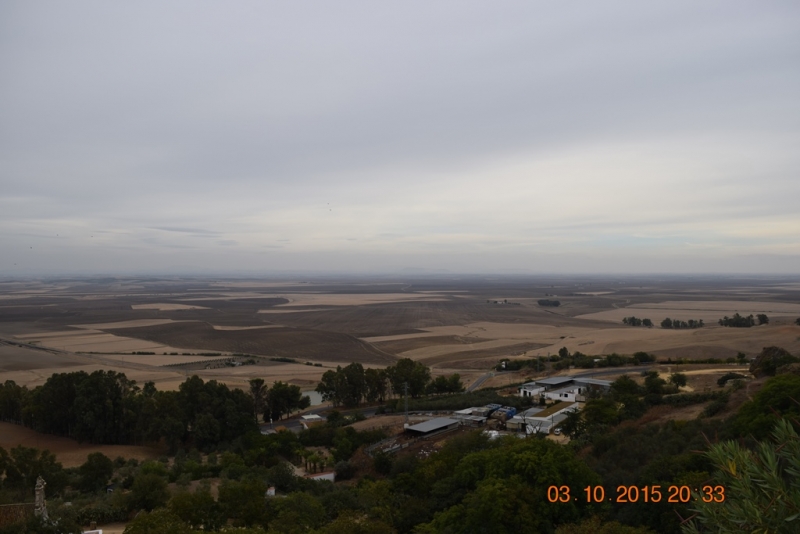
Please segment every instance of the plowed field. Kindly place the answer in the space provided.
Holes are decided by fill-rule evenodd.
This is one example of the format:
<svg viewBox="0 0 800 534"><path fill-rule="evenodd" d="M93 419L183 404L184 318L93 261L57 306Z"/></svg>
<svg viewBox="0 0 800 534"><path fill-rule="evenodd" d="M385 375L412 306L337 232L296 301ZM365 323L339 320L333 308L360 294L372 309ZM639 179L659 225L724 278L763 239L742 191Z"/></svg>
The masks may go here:
<svg viewBox="0 0 800 534"><path fill-rule="evenodd" d="M222 351L253 354L274 357L286 357L301 360L320 360L336 362L391 365L395 358L350 335L338 333L294 328L271 328L240 330L218 330L208 323L188 321L145 327L108 330L117 335L141 339L163 344L203 350Z"/></svg>

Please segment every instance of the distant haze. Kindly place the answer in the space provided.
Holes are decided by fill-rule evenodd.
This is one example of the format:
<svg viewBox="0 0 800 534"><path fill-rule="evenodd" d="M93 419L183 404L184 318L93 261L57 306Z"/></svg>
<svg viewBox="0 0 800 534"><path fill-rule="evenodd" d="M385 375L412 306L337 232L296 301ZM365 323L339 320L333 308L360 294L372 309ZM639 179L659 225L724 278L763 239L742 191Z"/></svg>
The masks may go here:
<svg viewBox="0 0 800 534"><path fill-rule="evenodd" d="M800 263L800 2L741 2L460 2L381 2L47 2L0 2L0 275L39 275L63 273L265 273L297 270L340 272L706 273L798 273Z"/></svg>

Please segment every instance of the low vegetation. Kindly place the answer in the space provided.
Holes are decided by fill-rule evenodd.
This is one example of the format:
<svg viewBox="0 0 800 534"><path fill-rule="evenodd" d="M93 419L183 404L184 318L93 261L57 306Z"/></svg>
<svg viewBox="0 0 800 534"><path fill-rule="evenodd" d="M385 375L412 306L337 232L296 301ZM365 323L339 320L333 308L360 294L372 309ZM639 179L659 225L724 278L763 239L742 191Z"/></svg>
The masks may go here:
<svg viewBox="0 0 800 534"><path fill-rule="evenodd" d="M539 299L541 300L537 300L537 302L539 306L548 307L557 307L561 305L560 301L556 300L546 299Z"/></svg>

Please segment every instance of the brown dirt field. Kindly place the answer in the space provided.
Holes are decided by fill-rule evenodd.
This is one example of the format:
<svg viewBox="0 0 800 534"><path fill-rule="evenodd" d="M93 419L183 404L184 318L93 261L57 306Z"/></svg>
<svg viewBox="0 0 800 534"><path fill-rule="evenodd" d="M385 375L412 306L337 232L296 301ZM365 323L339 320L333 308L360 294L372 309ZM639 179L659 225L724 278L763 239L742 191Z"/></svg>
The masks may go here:
<svg viewBox="0 0 800 534"><path fill-rule="evenodd" d="M421 348L438 345L470 344L491 341L490 339L473 337L451 336L425 336L409 337L402 339L378 342L371 342L372 345L382 350L390 353L397 354Z"/></svg>
<svg viewBox="0 0 800 534"><path fill-rule="evenodd" d="M131 305L131 308L135 310L142 309L152 309L162 311L191 310L196 309L208 309L208 308L200 306L175 303L153 303L149 304L137 304Z"/></svg>
<svg viewBox="0 0 800 534"><path fill-rule="evenodd" d="M5 372L31 370L45 368L67 369L77 366L84 365L90 361L78 355L61 354L11 345L0 342L0 370L5 378Z"/></svg>
<svg viewBox="0 0 800 534"><path fill-rule="evenodd" d="M65 467L75 467L84 463L90 453L101 452L110 458L114 459L121 456L127 459L135 458L141 461L158 458L164 451L147 447L127 445L97 445L85 443L83 444L69 438L39 433L27 428L9 423L0 422L0 446L7 450L19 445L50 450Z"/></svg>
<svg viewBox="0 0 800 534"><path fill-rule="evenodd" d="M150 327L114 330L115 334L140 338L155 343L191 347L195 350L209 350L262 355L272 357L284 357L295 358L302 361L323 359L328 361L393 364L395 358L378 350L366 343L346 334L290 328L259 329L239 331L216 330L210 324L202 322L181 322Z"/></svg>
<svg viewBox="0 0 800 534"><path fill-rule="evenodd" d="M456 367L469 367L467 364L480 361L480 364L486 367L491 367L496 364L499 360L505 357L521 356L528 352L543 348L548 345L537 343L518 343L496 347L448 353L429 357L420 357L414 358L430 366L435 366L444 364Z"/></svg>
<svg viewBox="0 0 800 534"><path fill-rule="evenodd" d="M784 316L800 316L800 305L792 303L785 303L758 301L733 301L719 300L717 301L668 301L664 302L635 304L627 307L577 316L582 319L601 320L620 323L624 317L634 316L642 318L650 318L657 326L665 317L676 318L683 320L694 319L702 319L707 323L715 323L725 315L731 316L735 313L745 315L764 313L771 317Z"/></svg>
<svg viewBox="0 0 800 534"><path fill-rule="evenodd" d="M358 306L370 304L407 302L408 301L426 301L430 302L444 300L443 296L438 296L430 294L396 293L358 294L338 293L292 293L280 295L282 297L288 299L289 303L280 305L281 308L299 306Z"/></svg>
<svg viewBox="0 0 800 534"><path fill-rule="evenodd" d="M384 428L390 436L402 432L405 419L405 415L383 415L381 416L372 417L362 421L356 422L351 425L354 429L360 431Z"/></svg>

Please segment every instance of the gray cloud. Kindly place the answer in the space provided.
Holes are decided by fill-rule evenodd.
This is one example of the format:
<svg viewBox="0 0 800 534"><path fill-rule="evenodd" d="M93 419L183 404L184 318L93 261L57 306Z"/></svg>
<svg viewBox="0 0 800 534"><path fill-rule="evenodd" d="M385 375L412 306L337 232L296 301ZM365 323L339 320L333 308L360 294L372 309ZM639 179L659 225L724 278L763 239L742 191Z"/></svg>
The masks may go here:
<svg viewBox="0 0 800 534"><path fill-rule="evenodd" d="M260 269L394 270L405 267L455 270L588 271L721 271L737 260L742 269L785 272L799 268L800 191L798 39L799 6L784 2L570 3L507 2L500 6L477 2L304 4L245 2L230 5L187 2L116 5L100 2L41 5L8 1L0 7L0 241L0 272L47 272L59 266L74 270L93 268L102 249L105 270L172 271L202 262L208 269L224 271L238 264ZM25 253L38 236L68 236L35 255Z"/></svg>

